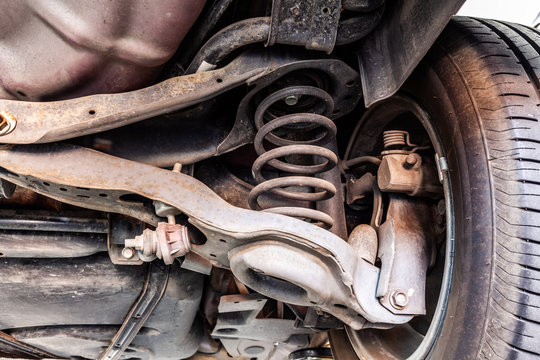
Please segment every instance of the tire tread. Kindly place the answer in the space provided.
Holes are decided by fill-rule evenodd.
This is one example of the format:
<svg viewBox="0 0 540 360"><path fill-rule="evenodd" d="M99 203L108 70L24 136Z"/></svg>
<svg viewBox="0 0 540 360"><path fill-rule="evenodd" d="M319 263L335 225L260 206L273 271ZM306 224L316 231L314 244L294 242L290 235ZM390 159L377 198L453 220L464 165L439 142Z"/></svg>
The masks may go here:
<svg viewBox="0 0 540 360"><path fill-rule="evenodd" d="M493 270L491 294L487 312L484 338L478 351L477 359L512 359L521 360L538 359L540 355L540 116L540 32L520 25L491 20L455 17L440 42L461 72L475 103L485 138L490 168L494 208L493 220L495 225Z"/></svg>

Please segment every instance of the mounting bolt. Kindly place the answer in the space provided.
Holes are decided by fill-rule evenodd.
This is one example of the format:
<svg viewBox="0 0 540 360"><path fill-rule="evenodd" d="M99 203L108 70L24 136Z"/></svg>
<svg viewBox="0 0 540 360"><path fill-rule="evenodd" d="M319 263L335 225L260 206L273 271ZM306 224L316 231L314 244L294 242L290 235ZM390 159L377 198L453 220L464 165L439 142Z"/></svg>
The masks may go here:
<svg viewBox="0 0 540 360"><path fill-rule="evenodd" d="M2 110L0 110L0 136L6 135L13 131L16 127L17 121L14 115L9 112Z"/></svg>
<svg viewBox="0 0 540 360"><path fill-rule="evenodd" d="M445 201L446 200L442 199L437 203L437 208L438 214L442 216L443 215L446 213L446 206Z"/></svg>
<svg viewBox="0 0 540 360"><path fill-rule="evenodd" d="M299 17L300 15L300 7L297 5L293 6L295 7L290 8L290 11L294 18L295 17Z"/></svg>
<svg viewBox="0 0 540 360"><path fill-rule="evenodd" d="M297 104L300 98L300 95L290 95L286 97L285 96L284 101L285 103L290 106L293 106Z"/></svg>
<svg viewBox="0 0 540 360"><path fill-rule="evenodd" d="M134 249L130 247L125 247L122 251L122 256L127 259L130 259L134 257L135 253Z"/></svg>
<svg viewBox="0 0 540 360"><path fill-rule="evenodd" d="M408 302L408 297L406 293L402 291L394 291L391 296L390 298L390 302L392 306L396 309L401 310L405 308L407 306Z"/></svg>
<svg viewBox="0 0 540 360"><path fill-rule="evenodd" d="M173 207L160 201L154 201L155 214L161 217L166 217L169 224L176 224L176 218L174 217L182 212L178 209ZM182 163L175 163L172 172L177 173L181 173L182 167Z"/></svg>
<svg viewBox="0 0 540 360"><path fill-rule="evenodd" d="M417 164L419 159L417 154L410 154L406 156L405 163L406 167L412 167Z"/></svg>

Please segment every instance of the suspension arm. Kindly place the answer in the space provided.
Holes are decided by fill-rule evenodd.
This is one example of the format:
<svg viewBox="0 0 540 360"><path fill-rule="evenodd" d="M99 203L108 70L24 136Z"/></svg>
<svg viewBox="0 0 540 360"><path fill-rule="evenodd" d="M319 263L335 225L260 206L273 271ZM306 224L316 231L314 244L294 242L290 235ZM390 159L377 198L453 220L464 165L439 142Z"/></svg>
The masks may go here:
<svg viewBox="0 0 540 360"><path fill-rule="evenodd" d="M399 324L411 320L411 315L395 315L382 306L376 297L379 269L360 258L351 246L334 234L312 224L287 216L244 209L230 205L197 179L186 175L118 158L85 148L65 144L11 146L0 150L1 177L23 187L28 187L41 194L78 206L124 214L155 223L157 219L153 218L142 204L133 201L133 194L156 201L160 201L182 211L208 239L203 245L192 245L192 251L206 258L216 266L230 268L236 276L248 286L272 298L300 305L318 307L357 329L366 325L366 321L373 323Z"/></svg>
<svg viewBox="0 0 540 360"><path fill-rule="evenodd" d="M32 102L8 100L0 100L0 143L13 144L47 143L95 133L116 128L153 117L182 109L209 99L247 82L251 78L272 72L282 65L294 61L283 57L270 60L261 54L245 53L223 68L202 73L176 77L146 88L125 93L93 95L69 100L49 102Z"/></svg>

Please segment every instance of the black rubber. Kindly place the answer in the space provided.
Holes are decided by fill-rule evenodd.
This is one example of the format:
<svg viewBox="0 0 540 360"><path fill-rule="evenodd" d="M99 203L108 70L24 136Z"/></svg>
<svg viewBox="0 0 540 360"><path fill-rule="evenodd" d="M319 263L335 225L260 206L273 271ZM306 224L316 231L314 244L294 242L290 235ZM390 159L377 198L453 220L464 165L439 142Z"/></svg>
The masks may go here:
<svg viewBox="0 0 540 360"><path fill-rule="evenodd" d="M402 90L426 107L438 131L447 154L456 208L456 239L454 269L447 311L440 334L431 352L432 359L540 359L540 32L525 26L490 20L457 17L452 20L433 48Z"/></svg>

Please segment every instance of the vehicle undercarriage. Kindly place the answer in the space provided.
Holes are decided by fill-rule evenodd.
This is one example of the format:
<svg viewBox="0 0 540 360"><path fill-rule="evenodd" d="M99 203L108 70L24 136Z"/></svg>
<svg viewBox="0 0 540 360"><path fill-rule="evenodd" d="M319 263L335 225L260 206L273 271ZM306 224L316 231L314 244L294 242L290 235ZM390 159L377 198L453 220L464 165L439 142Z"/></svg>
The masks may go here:
<svg viewBox="0 0 540 360"><path fill-rule="evenodd" d="M0 22L6 26L0 63L0 255L2 259L0 302L0 354L6 358L99 359L412 359L530 359L539 357L540 257L538 167L540 160L540 32L520 25L461 17L450 20L463 1L319 0L304 1L174 0L155 2L140 1L50 2L5 2Z"/></svg>

